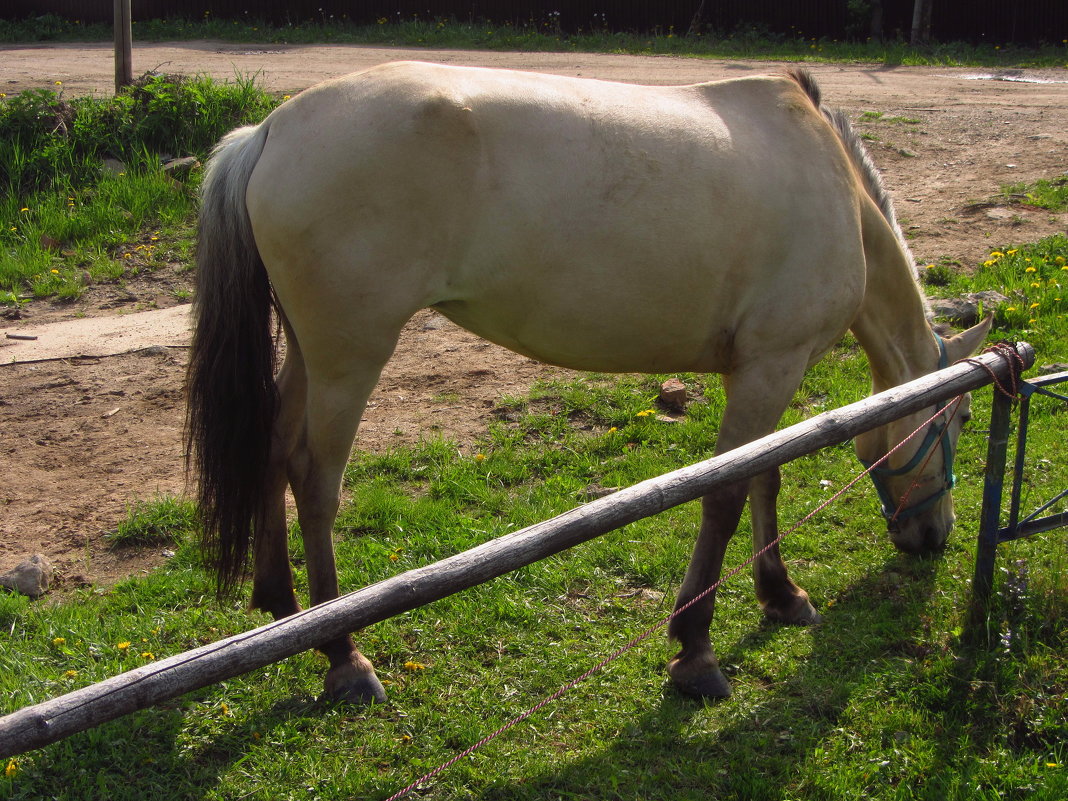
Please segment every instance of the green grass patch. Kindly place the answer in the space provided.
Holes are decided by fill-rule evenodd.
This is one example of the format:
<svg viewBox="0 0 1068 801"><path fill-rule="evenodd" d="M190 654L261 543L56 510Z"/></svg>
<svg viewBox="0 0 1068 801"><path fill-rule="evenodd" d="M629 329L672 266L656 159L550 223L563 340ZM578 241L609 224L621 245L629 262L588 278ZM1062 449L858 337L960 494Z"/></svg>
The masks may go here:
<svg viewBox="0 0 1068 801"><path fill-rule="evenodd" d="M148 75L117 97L65 99L61 89L30 91L0 99L0 303L16 305L32 297L76 298L88 284L121 279L166 263L189 263L199 171L178 181L163 168L166 158L190 155L204 157L221 136L237 125L259 121L278 103L247 78L224 84L200 77Z"/></svg>
<svg viewBox="0 0 1068 801"><path fill-rule="evenodd" d="M753 600L751 578L745 572L720 590L712 638L736 692L727 702L705 704L680 697L665 683L664 666L673 651L659 634L534 717L435 779L426 793L435 798L618 798L887 799L1060 798L1068 788L1068 650L1068 584L1062 531L1002 546L994 602L976 647L963 642L992 392L982 389L974 398L974 420L962 434L958 459L958 528L943 556L921 560L898 555L890 545L870 487L858 488L788 539L783 548L794 578L809 591L826 622L809 629L764 624ZM341 799L384 798L544 697L669 612L688 558L698 520L697 504L688 504L359 633L358 640L388 686L390 703L365 710L319 704L323 660L309 653L202 690L17 758L0 779L0 797L15 799ZM344 478L349 497L337 521L336 546L342 586L351 589L423 565L570 508L601 488L621 487L711 455L725 398L717 377L682 375L694 401L678 423L662 419L653 402L661 376L591 376L540 383L529 396L504 399L489 434L467 453L440 439L378 455L356 454ZM172 536L178 554L154 574L102 590L82 590L63 603L34 603L0 594L0 690L8 711L265 622L243 610L243 599L220 605L197 560L186 504L159 498L131 511L130 536ZM798 460L785 467L780 513L784 526L800 518L858 471L849 443ZM864 354L849 339L809 373L783 425L867 394ZM1063 408L1034 401L1024 495L1029 509L1062 488L1068 457L1063 448ZM1054 324L1045 357L1067 359L1068 330ZM749 554L747 523L727 550L728 566ZM302 547L294 530L292 542L299 589L305 589Z"/></svg>
<svg viewBox="0 0 1068 801"><path fill-rule="evenodd" d="M927 267L924 272L932 275L927 282L936 285L938 295L950 296L993 289L1007 298L990 310L995 314L995 331L999 337L1027 340L1035 346L1041 360L1048 362L1067 361L1068 357L1065 343L1068 338L1068 300L1065 293L1068 288L1068 237L1055 235L1034 243L995 249L970 275L935 265Z"/></svg>
<svg viewBox="0 0 1068 801"><path fill-rule="evenodd" d="M1025 204L1057 212L1062 212L1068 210L1068 175L1052 179L1041 179L1032 185L1022 184L1015 184L1007 186L1002 190L1002 195L1012 202Z"/></svg>
<svg viewBox="0 0 1068 801"><path fill-rule="evenodd" d="M166 543L176 543L191 539L197 526L195 505L189 500L173 496L161 496L152 500L135 503L128 511L127 516L107 538L114 546L151 545Z"/></svg>

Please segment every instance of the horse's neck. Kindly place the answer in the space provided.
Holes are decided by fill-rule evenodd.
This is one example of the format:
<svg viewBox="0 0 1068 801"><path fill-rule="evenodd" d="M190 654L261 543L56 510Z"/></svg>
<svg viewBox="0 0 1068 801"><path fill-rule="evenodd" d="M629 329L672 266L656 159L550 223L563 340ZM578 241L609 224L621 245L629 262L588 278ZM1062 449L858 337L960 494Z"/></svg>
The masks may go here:
<svg viewBox="0 0 1068 801"><path fill-rule="evenodd" d="M878 392L919 377L936 368L939 351L937 341L928 323L926 299L915 277L911 255L887 225L865 226L865 253L867 265L867 277L864 301L851 329L868 356L874 391Z"/></svg>

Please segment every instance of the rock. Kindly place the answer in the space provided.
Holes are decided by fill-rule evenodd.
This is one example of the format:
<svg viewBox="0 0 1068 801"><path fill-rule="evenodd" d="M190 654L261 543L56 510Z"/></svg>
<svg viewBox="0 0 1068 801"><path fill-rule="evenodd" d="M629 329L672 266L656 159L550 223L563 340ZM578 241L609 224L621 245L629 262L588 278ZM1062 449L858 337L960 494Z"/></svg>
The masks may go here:
<svg viewBox="0 0 1068 801"><path fill-rule="evenodd" d="M126 169L126 165L118 159L110 157L105 157L102 162L102 166L105 171L115 175L119 175L125 173Z"/></svg>
<svg viewBox="0 0 1068 801"><path fill-rule="evenodd" d="M979 320L979 307L982 306L984 315L1002 303L1007 302L1008 298L997 292L988 290L976 293L970 293L958 298L931 299L931 309L937 317L944 319L952 325L965 328L975 325Z"/></svg>
<svg viewBox="0 0 1068 801"><path fill-rule="evenodd" d="M673 411L680 412L684 412L688 401L687 389L684 384L677 378L670 378L661 385L659 396L660 403L668 409Z"/></svg>
<svg viewBox="0 0 1068 801"><path fill-rule="evenodd" d="M162 165L164 173L177 180L182 181L186 180L192 171L202 166L196 157L173 158Z"/></svg>
<svg viewBox="0 0 1068 801"><path fill-rule="evenodd" d="M0 575L0 585L32 598L37 598L47 592L52 574L52 565L45 555L35 554L21 563L12 570Z"/></svg>

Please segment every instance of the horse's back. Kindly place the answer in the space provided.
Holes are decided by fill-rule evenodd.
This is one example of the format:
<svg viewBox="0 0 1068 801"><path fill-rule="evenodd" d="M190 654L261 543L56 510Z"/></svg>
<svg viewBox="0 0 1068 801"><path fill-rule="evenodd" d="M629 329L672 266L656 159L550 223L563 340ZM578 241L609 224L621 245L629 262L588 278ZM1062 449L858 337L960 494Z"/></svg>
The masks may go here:
<svg viewBox="0 0 1068 801"><path fill-rule="evenodd" d="M796 82L786 78L752 78L682 87L650 87L505 71L400 62L322 84L284 105L269 118L267 143L249 187L249 213L275 288L296 328L317 335L313 316L359 310L363 323L397 328L415 309L431 304L474 332L536 358L575 367L608 370L727 370L743 335L752 339L770 317L789 315L794 337L811 337L813 353L826 347L845 330L864 283L856 178L839 142ZM664 315L686 322L667 333Z"/></svg>

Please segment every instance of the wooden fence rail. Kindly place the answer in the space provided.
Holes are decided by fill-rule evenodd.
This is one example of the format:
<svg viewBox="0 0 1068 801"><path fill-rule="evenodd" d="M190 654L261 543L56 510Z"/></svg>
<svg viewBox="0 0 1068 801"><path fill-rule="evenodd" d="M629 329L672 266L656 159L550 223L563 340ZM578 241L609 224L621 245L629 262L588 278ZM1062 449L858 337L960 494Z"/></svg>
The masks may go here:
<svg viewBox="0 0 1068 801"><path fill-rule="evenodd" d="M0 758L31 750L140 709L284 659L344 633L354 631L492 579L623 526L704 495L714 487L744 479L876 427L998 380L1009 382L1013 368L1003 356L991 352L841 408L824 413L717 457L650 479L557 516L421 568L417 568L281 620L139 668L0 718ZM1015 347L1027 369L1034 363L1034 350L1024 342Z"/></svg>

